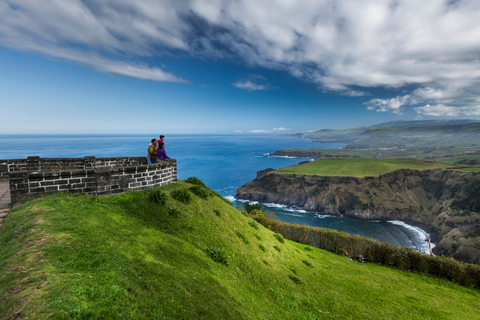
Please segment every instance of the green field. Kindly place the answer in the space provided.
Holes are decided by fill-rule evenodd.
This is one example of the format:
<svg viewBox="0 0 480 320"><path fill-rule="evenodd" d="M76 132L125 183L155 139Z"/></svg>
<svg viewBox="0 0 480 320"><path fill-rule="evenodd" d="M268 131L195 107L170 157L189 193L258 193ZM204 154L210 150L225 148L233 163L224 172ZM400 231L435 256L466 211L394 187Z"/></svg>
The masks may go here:
<svg viewBox="0 0 480 320"><path fill-rule="evenodd" d="M152 191L132 192L123 195L99 197L69 194L54 194L31 200L11 212L0 234L0 319L286 319L480 319L480 291L459 286L450 282L374 264L356 262L328 252L289 241L277 236L231 206L228 202L209 191L192 193L190 184L181 181L177 184L155 189L162 196L152 197ZM189 197L193 199L188 203L178 201Z"/></svg>
<svg viewBox="0 0 480 320"><path fill-rule="evenodd" d="M276 172L329 176L352 176L356 177L375 176L395 170L400 169L406 169L421 170L451 167L453 165L439 162L425 161L410 159L385 159L363 158L321 158L312 162L300 165L297 165L285 168L279 168Z"/></svg>

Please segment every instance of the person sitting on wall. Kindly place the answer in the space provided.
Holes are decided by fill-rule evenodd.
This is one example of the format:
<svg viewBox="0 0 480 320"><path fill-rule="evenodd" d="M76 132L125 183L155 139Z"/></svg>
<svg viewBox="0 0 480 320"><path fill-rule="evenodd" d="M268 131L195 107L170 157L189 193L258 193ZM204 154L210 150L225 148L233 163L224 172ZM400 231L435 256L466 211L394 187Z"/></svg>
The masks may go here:
<svg viewBox="0 0 480 320"><path fill-rule="evenodd" d="M157 138L156 140L155 138L151 140L151 143L148 148L147 155L147 162L148 164L152 164L157 162Z"/></svg>
<svg viewBox="0 0 480 320"><path fill-rule="evenodd" d="M162 142L158 143L159 147L157 150L157 162L159 162L167 159L171 159L172 158L168 157L165 151L165 147L164 149L165 144Z"/></svg>

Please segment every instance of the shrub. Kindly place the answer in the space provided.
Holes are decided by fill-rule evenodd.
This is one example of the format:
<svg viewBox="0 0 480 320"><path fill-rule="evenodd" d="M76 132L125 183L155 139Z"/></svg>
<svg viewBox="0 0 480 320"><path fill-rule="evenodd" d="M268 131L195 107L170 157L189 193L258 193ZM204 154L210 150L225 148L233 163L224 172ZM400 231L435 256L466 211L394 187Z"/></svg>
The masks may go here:
<svg viewBox="0 0 480 320"><path fill-rule="evenodd" d="M312 267L313 269L313 263L307 260L302 260L303 263L309 267Z"/></svg>
<svg viewBox="0 0 480 320"><path fill-rule="evenodd" d="M249 244L249 242L247 238L246 238L244 234L237 230L236 233L237 236L243 240L245 244Z"/></svg>
<svg viewBox="0 0 480 320"><path fill-rule="evenodd" d="M207 187L206 186L199 178L195 177L190 177L184 181L187 182L187 183L203 187Z"/></svg>
<svg viewBox="0 0 480 320"><path fill-rule="evenodd" d="M266 252L266 247L264 245L260 244L258 246L260 249L261 250L265 252Z"/></svg>
<svg viewBox="0 0 480 320"><path fill-rule="evenodd" d="M262 207L258 204L256 204L252 205L247 202L246 204L245 202L245 209L248 214L257 215L259 215L252 212L254 210L256 210L261 211L263 216L264 216Z"/></svg>
<svg viewBox="0 0 480 320"><path fill-rule="evenodd" d="M210 192L204 187L197 185L195 185L191 187L188 189L194 193L194 194L203 199L207 199L210 195Z"/></svg>
<svg viewBox="0 0 480 320"><path fill-rule="evenodd" d="M222 249L216 248L210 248L205 250L206 253L214 262L222 264L226 266L228 266L230 258L227 252Z"/></svg>
<svg viewBox="0 0 480 320"><path fill-rule="evenodd" d="M258 221L252 220L248 222L249 225L254 228L257 229L259 228L259 223L257 222Z"/></svg>
<svg viewBox="0 0 480 320"><path fill-rule="evenodd" d="M190 192L188 190L184 189L179 189L172 191L171 196L175 199L179 201L187 204L191 202L192 200L192 196Z"/></svg>
<svg viewBox="0 0 480 320"><path fill-rule="evenodd" d="M267 228L275 232L281 232L290 240L305 244L339 254L354 257L360 255L364 257L366 261L393 266L406 270L421 272L452 281L465 286L480 288L480 266L472 264L468 264L449 258L438 256L432 256L409 249L400 247L396 247L373 239L356 235L350 236L344 232L340 232L323 228L294 225L284 222L266 218L258 217L254 219ZM281 251L281 247L273 246L277 251ZM309 252L308 246L304 248Z"/></svg>
<svg viewBox="0 0 480 320"><path fill-rule="evenodd" d="M165 191L157 189L155 189L151 191L149 195L149 200L157 204L164 205L165 205L166 201L167 201L168 195Z"/></svg>
<svg viewBox="0 0 480 320"><path fill-rule="evenodd" d="M281 248L275 245L272 247L279 252L281 252Z"/></svg>
<svg viewBox="0 0 480 320"><path fill-rule="evenodd" d="M221 216L221 212L217 209L213 209L214 214L218 215L216 216Z"/></svg>
<svg viewBox="0 0 480 320"><path fill-rule="evenodd" d="M265 215L263 211L264 210L254 209L252 210L248 213L248 214L256 216L265 217Z"/></svg>
<svg viewBox="0 0 480 320"><path fill-rule="evenodd" d="M283 236L279 233L274 233L273 235L280 243L284 243L285 241Z"/></svg>
<svg viewBox="0 0 480 320"><path fill-rule="evenodd" d="M288 273L288 277L295 283L298 284L302 284L303 282L299 277L289 274Z"/></svg>
<svg viewBox="0 0 480 320"><path fill-rule="evenodd" d="M172 206L167 209L168 214L175 217L179 217L181 215L181 211L176 207L174 206Z"/></svg>
<svg viewBox="0 0 480 320"><path fill-rule="evenodd" d="M277 219L276 214L273 212L269 210L265 210L267 211L264 211L264 215L269 218L272 219Z"/></svg>

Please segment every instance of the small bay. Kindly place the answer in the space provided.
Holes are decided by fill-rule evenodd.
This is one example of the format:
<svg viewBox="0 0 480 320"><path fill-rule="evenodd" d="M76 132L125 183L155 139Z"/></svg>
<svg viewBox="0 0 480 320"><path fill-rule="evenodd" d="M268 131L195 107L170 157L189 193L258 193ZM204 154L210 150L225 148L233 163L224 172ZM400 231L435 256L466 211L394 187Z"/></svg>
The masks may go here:
<svg viewBox="0 0 480 320"><path fill-rule="evenodd" d="M231 201L237 206L243 203L234 199L236 189L245 183L254 179L257 171L269 168L287 167L310 159L300 158L277 157L268 155L279 149L314 148L338 149L345 146L340 144L317 143L291 136L260 134L233 134L229 135L213 134L196 135L166 134L166 152L171 157L177 159L178 171L178 179L185 179L192 176L197 177L214 190ZM143 135L0 135L0 159L21 159L30 156L39 156L43 158L63 158L93 156L98 157L145 156L151 139L158 138L158 134L148 135ZM260 204L266 209L274 212L279 220L288 222L334 229L352 234L358 234L371 237L394 245L406 247L422 251L428 251L427 233L420 229L397 221L390 222L382 221L358 221L342 218L322 215L276 204Z"/></svg>

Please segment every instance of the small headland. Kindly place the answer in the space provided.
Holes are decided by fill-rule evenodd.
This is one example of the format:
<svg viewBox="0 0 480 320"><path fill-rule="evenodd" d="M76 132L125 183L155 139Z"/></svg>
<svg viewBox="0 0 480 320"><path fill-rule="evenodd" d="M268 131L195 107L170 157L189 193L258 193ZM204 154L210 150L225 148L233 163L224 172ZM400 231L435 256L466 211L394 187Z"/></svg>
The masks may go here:
<svg viewBox="0 0 480 320"><path fill-rule="evenodd" d="M428 227L429 231L438 236L439 241L436 248L436 253L450 256L459 260L478 264L480 260L480 251L475 244L480 238L480 208L477 209L475 200L480 197L480 168L472 166L456 166L441 162L410 159L340 158L321 158L312 162L272 171L265 171L254 180L237 189L236 198L255 201L283 204L330 215L366 220L397 220L417 223Z"/></svg>

